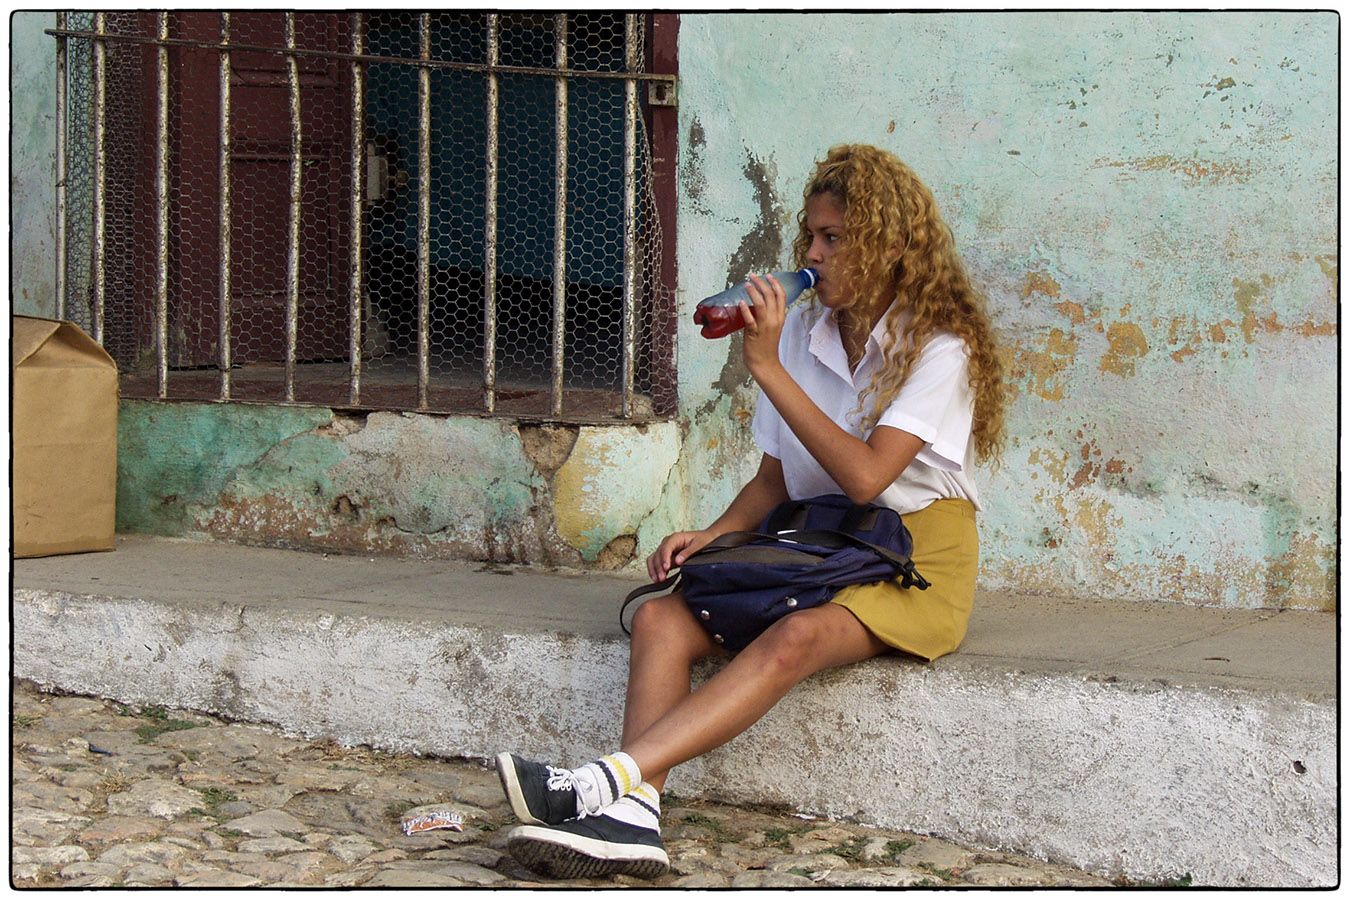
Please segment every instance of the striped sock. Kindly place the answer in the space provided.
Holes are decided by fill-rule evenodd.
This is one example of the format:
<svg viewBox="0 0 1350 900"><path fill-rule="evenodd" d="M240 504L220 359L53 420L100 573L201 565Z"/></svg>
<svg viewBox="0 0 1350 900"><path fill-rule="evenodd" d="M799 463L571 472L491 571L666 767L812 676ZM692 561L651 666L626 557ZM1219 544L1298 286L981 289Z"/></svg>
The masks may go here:
<svg viewBox="0 0 1350 900"><path fill-rule="evenodd" d="M636 788L625 795L604 811L605 815L645 829L659 832L660 798L659 792L649 783L643 782Z"/></svg>
<svg viewBox="0 0 1350 900"><path fill-rule="evenodd" d="M620 750L572 771L576 782L578 814L594 814L613 803L642 784L641 774L634 759Z"/></svg>

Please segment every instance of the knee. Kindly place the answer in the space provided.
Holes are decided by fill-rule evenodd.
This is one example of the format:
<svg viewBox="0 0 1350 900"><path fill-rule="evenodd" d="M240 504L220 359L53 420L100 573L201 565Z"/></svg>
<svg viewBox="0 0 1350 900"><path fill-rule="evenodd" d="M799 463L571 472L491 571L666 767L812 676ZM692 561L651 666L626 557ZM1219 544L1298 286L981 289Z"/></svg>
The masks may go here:
<svg viewBox="0 0 1350 900"><path fill-rule="evenodd" d="M688 611L677 595L668 595L649 600L641 604L635 612L632 622L632 633L634 638L656 635L668 630L670 626L678 621L679 613Z"/></svg>
<svg viewBox="0 0 1350 900"><path fill-rule="evenodd" d="M686 651L694 658L705 655L709 641L705 633L695 620L681 597L677 594L650 599L638 608L632 620L632 640L635 645L656 645Z"/></svg>
<svg viewBox="0 0 1350 900"><path fill-rule="evenodd" d="M813 653L820 645L824 637L823 624L814 616L804 613L796 613L782 618L763 633L755 643L765 655L764 663L785 674L804 676L814 670Z"/></svg>

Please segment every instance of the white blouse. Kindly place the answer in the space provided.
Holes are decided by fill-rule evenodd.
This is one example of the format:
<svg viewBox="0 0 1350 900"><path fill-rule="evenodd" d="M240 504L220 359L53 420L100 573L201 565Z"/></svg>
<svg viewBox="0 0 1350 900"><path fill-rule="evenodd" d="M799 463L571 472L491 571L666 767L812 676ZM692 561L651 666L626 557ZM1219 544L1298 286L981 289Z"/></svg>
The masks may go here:
<svg viewBox="0 0 1350 900"><path fill-rule="evenodd" d="M877 425L896 428L917 436L925 442L913 461L874 501L904 514L922 509L938 498L965 498L980 508L973 479L974 451L972 428L974 394L968 382L968 350L960 337L940 331L930 338L901 390L879 418ZM869 336L861 362L852 374L833 312L804 303L789 311L780 339L780 358L789 373L823 412L848 433L866 441L860 427L861 415L852 415L859 397L882 362L881 341L885 330L884 317ZM843 491L798 440L761 390L753 419L753 435L762 451L781 460L788 496L798 499Z"/></svg>

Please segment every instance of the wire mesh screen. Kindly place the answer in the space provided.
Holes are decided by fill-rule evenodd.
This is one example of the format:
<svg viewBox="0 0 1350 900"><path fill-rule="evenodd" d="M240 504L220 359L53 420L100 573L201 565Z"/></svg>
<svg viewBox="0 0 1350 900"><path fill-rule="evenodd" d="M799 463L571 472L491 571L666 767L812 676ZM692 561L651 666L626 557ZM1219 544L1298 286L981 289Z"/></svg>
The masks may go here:
<svg viewBox="0 0 1350 900"><path fill-rule="evenodd" d="M93 310L90 271L92 232L92 107L93 65L90 41L67 41L66 56L67 94L65 132L65 167L67 205L70 209L65 218L63 238L67 249L64 272L60 273L64 305L63 315L89 332L93 331ZM88 14L68 14L65 24L68 28L87 31L93 29L93 16Z"/></svg>
<svg viewBox="0 0 1350 900"><path fill-rule="evenodd" d="M646 73L644 31L623 14L348 13L115 13L66 15L66 316L100 336L123 372L123 396L275 402L589 420L648 419L673 413L672 293L661 277L664 248L656 208L643 83L623 76Z"/></svg>

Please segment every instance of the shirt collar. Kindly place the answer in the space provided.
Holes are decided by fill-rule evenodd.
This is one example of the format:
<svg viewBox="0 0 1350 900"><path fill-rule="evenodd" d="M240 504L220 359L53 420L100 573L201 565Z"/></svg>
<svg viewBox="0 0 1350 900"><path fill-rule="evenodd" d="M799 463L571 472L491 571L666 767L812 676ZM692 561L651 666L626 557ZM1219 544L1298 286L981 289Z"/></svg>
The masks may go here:
<svg viewBox="0 0 1350 900"><path fill-rule="evenodd" d="M880 354L881 342L886 330L886 320L890 310L880 318L869 335L862 358L855 372L849 372L848 362L834 310L826 309L809 331L809 350L822 364L849 383L854 385L855 379L867 377Z"/></svg>

